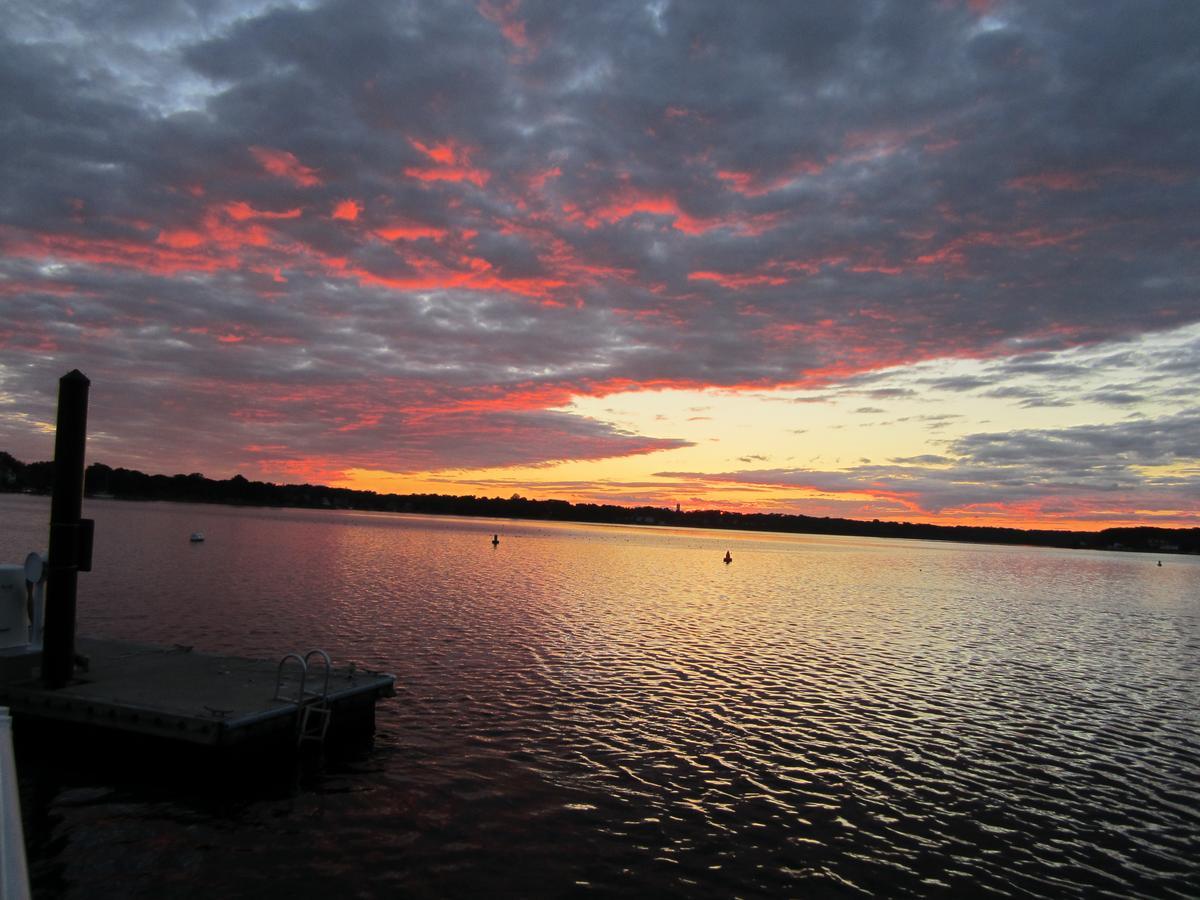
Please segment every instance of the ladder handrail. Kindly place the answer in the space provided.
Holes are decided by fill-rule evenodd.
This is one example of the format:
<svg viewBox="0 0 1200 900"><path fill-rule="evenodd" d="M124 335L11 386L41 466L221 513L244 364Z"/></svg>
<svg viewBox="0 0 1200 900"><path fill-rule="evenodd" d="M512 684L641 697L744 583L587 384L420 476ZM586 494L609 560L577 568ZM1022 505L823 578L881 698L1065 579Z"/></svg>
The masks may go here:
<svg viewBox="0 0 1200 900"><path fill-rule="evenodd" d="M289 652L281 659L278 667L274 699L298 703L302 703L305 697L305 685L308 668L306 658L295 652ZM294 659L300 664L301 672L299 691L294 701L287 697L281 696L283 672L284 666L290 659Z"/></svg>
<svg viewBox="0 0 1200 900"><path fill-rule="evenodd" d="M328 694L332 665L331 659L328 653L322 649L314 648L304 655L303 661L307 672L309 659L315 654L319 654L324 661L325 671L324 683L322 690L319 694L314 691L308 693L308 696L326 698ZM305 696L303 692L301 696Z"/></svg>
<svg viewBox="0 0 1200 900"><path fill-rule="evenodd" d="M328 698L329 686L332 670L332 662L328 652L315 647L302 657L298 652L289 652L280 661L277 671L275 699L293 703L297 706L297 745L302 744L306 741L314 741L323 746L332 713ZM301 672L299 690L295 699L282 696L284 667L291 659L299 663ZM305 690L310 660L318 655L325 665L324 681L320 692Z"/></svg>

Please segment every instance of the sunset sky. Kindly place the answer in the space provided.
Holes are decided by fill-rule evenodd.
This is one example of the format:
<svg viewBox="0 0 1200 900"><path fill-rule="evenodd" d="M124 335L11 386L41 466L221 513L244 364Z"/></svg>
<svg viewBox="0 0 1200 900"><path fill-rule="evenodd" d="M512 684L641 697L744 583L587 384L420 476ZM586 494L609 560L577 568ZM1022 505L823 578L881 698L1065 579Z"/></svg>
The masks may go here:
<svg viewBox="0 0 1200 900"><path fill-rule="evenodd" d="M1200 8L1194 0L691 2L226 2L222 0L9 0L0 32L0 447L26 462L51 457L56 379L76 367L93 379L88 460L151 471L426 492L771 511L929 522L1096 528L1111 524L1200 525Z"/></svg>

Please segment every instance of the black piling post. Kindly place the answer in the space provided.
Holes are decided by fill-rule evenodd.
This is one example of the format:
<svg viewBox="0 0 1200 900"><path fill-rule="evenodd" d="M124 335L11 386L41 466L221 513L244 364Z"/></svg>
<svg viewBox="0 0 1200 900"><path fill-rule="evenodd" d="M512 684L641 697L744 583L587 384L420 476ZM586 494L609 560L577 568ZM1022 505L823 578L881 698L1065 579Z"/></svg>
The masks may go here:
<svg viewBox="0 0 1200 900"><path fill-rule="evenodd" d="M77 582L77 572L91 570L91 522L81 519L84 478L84 467L89 379L78 370L73 370L60 379L55 444L53 492L51 506L44 635L43 641L42 680L48 688L61 688L72 680L74 670Z"/></svg>

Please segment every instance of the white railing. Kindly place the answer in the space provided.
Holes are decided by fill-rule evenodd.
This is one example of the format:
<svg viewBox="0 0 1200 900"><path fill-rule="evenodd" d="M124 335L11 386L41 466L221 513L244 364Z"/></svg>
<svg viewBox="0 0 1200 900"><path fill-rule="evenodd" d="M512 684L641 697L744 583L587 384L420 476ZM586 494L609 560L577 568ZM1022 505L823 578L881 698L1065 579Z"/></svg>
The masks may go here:
<svg viewBox="0 0 1200 900"><path fill-rule="evenodd" d="M11 721L7 707L0 707L0 896L6 900L28 900L30 894L15 761L12 742Z"/></svg>

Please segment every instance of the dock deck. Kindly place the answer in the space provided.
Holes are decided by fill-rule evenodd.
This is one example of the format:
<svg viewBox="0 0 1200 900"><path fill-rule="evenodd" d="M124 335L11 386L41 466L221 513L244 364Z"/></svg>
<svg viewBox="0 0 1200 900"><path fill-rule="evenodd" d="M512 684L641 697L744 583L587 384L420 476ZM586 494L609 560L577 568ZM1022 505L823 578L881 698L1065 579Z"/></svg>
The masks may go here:
<svg viewBox="0 0 1200 900"><path fill-rule="evenodd" d="M282 695L291 700L274 699L279 662L204 654L179 645L172 647L80 637L74 642L78 653L88 658L89 667L64 688L49 690L33 679L0 684L0 704L9 706L18 723L25 717L59 724L74 723L119 732L162 738L196 745L229 748L297 735L301 724L302 704L298 703L300 673L298 664L285 665ZM331 672L325 700L331 710L329 730L374 728L374 702L394 695L394 676L360 669L335 667ZM307 676L307 689L321 691L324 686L324 667L319 666Z"/></svg>

